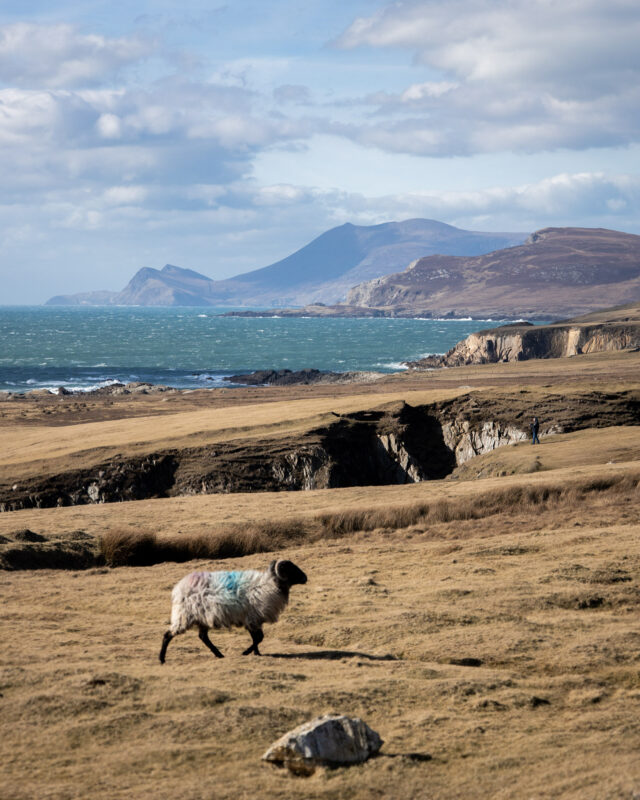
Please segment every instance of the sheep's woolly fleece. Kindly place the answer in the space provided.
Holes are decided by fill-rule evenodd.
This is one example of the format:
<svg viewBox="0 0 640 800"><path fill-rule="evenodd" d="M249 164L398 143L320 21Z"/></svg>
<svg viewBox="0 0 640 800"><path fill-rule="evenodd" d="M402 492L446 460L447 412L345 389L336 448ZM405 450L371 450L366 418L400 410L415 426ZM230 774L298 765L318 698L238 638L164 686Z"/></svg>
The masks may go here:
<svg viewBox="0 0 640 800"><path fill-rule="evenodd" d="M231 572L192 572L177 583L172 592L171 634L176 635L195 625L205 625L209 628L230 628L234 626L244 626L250 629L260 629L265 622L275 622L286 605L288 598L277 586L270 571L247 570Z"/></svg>

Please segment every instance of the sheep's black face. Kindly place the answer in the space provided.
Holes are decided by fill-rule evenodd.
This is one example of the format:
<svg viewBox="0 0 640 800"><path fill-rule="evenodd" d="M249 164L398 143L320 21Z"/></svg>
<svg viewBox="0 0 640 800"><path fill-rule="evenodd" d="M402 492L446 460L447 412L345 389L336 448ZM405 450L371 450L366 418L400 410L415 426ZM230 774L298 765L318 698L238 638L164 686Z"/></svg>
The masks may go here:
<svg viewBox="0 0 640 800"><path fill-rule="evenodd" d="M287 560L280 560L276 563L275 570L278 578L289 585L304 584L307 582L307 577L305 573L291 561Z"/></svg>

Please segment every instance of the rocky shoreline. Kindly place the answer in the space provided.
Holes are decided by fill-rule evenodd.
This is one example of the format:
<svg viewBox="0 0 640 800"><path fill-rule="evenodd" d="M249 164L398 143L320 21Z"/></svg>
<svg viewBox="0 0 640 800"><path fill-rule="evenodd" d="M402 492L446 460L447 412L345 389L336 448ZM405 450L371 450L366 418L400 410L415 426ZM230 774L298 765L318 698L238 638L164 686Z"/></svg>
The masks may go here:
<svg viewBox="0 0 640 800"><path fill-rule="evenodd" d="M374 382L390 374L370 371L326 372L311 368L293 371L287 369L277 370L260 370L246 374L228 376L222 379L234 386L247 386L256 387L331 384L354 384ZM60 385L55 389L38 388L22 392L0 391L0 402L11 400L34 400L56 396L83 397L137 395L144 395L166 393L176 394L197 391L209 391L226 387L179 388L166 385L138 381L126 383L116 383L89 390L78 389L72 390Z"/></svg>
<svg viewBox="0 0 640 800"><path fill-rule="evenodd" d="M261 370L250 373L225 377L223 380L236 384L243 384L249 386L265 386L269 385L278 386L328 384L363 383L372 382L383 377L388 373L369 371L331 372L325 372L315 369L305 369L297 371L292 371L288 369L280 370Z"/></svg>
<svg viewBox="0 0 640 800"><path fill-rule="evenodd" d="M472 333L444 354L433 354L414 361L402 362L410 370L426 370L467 365L566 357L606 351L640 350L640 304L632 303L544 325L520 321ZM294 371L287 369L268 369L223 377L229 388L334 384L356 384L371 383L393 374L373 371L358 371L336 372L307 368ZM115 383L90 390L72 389L60 386L56 389L39 388L23 392L0 391L0 402L11 399L32 400L54 396L90 397L95 396L143 395L163 393L188 393L222 387L180 388L140 381L125 383ZM256 316L261 312L231 312L235 315Z"/></svg>
<svg viewBox="0 0 640 800"><path fill-rule="evenodd" d="M522 315L501 311L496 315L495 311L479 313L475 310L463 308L454 310L450 309L436 310L425 308L404 308L378 307L344 304L326 305L322 303L316 303L298 308L276 308L260 310L230 311L218 315L224 317L259 318L381 318L408 319L429 319L466 320L472 317L479 319L497 318L508 320L520 320ZM548 313L532 311L527 317L534 320L545 320L549 318Z"/></svg>
<svg viewBox="0 0 640 800"><path fill-rule="evenodd" d="M166 393L178 393L184 390L162 384L154 384L146 382L130 382L126 384L116 383L89 390L73 390L60 386L53 390L44 388L34 389L23 392L0 391L0 401L7 400L34 400L56 396L84 397L97 396L111 396Z"/></svg>

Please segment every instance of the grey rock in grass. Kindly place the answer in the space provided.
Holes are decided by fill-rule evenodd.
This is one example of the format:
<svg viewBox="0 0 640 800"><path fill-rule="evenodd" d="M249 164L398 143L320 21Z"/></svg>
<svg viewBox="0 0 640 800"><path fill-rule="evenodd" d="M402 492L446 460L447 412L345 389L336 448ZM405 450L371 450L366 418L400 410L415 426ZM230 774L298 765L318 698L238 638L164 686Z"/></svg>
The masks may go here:
<svg viewBox="0 0 640 800"><path fill-rule="evenodd" d="M379 751L383 743L378 733L374 731L361 719L338 715L329 714L303 724L283 736L271 746L263 756L264 760L286 767L295 774L306 775L312 774L318 765L329 766L341 766L362 763Z"/></svg>

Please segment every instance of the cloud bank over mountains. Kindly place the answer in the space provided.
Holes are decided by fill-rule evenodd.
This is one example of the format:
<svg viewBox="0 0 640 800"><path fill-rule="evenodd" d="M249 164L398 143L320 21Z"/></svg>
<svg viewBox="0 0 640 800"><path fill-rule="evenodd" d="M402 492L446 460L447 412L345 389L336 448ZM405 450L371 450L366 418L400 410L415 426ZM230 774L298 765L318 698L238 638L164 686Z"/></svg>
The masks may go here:
<svg viewBox="0 0 640 800"><path fill-rule="evenodd" d="M243 0L210 11L201 0L164 4L164 14L145 1L138 17L119 0L97 14L51 0L43 13L28 12L15 0L0 12L0 241L4 302L40 302L50 294L97 287L116 288L138 267L172 261L219 279L273 262L333 225L429 217L466 228L528 230L549 225L605 226L639 233L640 191L638 109L640 102L640 8L624 0L604 5L591 1L467 0L389 3L373 11L369 0L356 0L346 8L335 0L298 6L290 0L276 0L268 6Z"/></svg>

